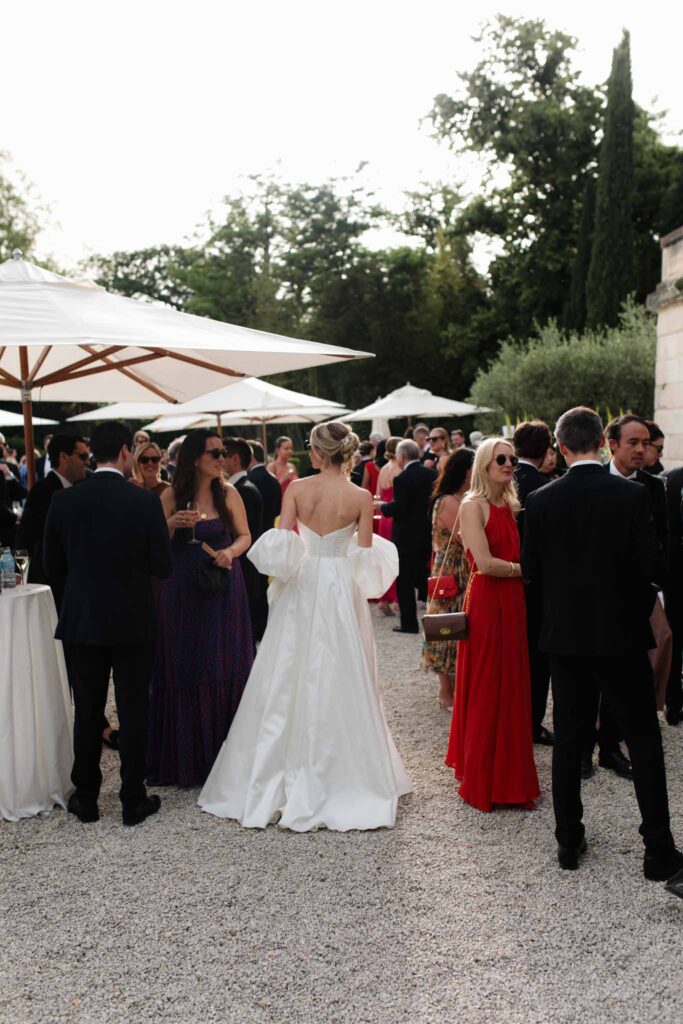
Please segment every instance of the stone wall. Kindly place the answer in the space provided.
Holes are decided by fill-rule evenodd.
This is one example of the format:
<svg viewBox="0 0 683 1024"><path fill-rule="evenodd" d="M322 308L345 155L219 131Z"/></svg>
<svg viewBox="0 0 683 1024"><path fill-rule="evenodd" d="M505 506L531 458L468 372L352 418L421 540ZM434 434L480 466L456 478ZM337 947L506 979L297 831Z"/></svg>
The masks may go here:
<svg viewBox="0 0 683 1024"><path fill-rule="evenodd" d="M661 239L662 255L662 280L657 289L648 299L648 306L658 315L655 385L655 419L665 433L664 465L668 468L683 464L683 226Z"/></svg>

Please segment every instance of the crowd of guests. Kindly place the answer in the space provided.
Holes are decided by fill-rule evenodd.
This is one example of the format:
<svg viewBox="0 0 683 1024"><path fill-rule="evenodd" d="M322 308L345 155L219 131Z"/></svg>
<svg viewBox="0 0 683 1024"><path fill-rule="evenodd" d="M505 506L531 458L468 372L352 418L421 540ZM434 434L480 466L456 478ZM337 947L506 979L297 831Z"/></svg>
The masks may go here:
<svg viewBox="0 0 683 1024"><path fill-rule="evenodd" d="M467 614L467 638L421 643L420 668L438 678L438 700L453 713L446 763L454 769L461 798L484 812L502 805L532 806L540 793L532 746L553 746L553 795L560 867L576 868L585 848L580 782L594 773L593 752L598 746L598 765L634 783L643 822L646 878L668 879L683 868L670 831L658 710L664 708L668 725L678 726L682 715L683 600L683 468L663 471L664 434L655 423L631 413L603 425L596 413L579 407L562 416L553 432L539 419L519 424L509 439L416 424L402 437L373 436L360 444L350 476L375 499L374 532L395 542L399 556L399 576L378 602L383 615L398 615L397 633L420 634L418 611ZM30 490L15 540L31 554L29 580L51 584L76 707L73 811L83 820L96 820L101 742L118 743L104 715L110 670L128 749L121 744L123 821L133 825L158 809L158 797L147 797L145 784L195 786L204 783L233 719L267 620L267 581L245 556L250 547L277 520L284 491L300 474L291 437L278 437L270 462L260 443L197 429L164 452L142 431L133 438L121 423L96 427L91 441L74 435L54 435L45 454L42 479ZM3 450L1 507L22 483ZM67 503L63 495L91 472L93 479ZM142 676L149 680L149 717L138 693ZM553 689L553 731L544 724L551 680ZM121 572L120 551L126 550L139 571Z"/></svg>

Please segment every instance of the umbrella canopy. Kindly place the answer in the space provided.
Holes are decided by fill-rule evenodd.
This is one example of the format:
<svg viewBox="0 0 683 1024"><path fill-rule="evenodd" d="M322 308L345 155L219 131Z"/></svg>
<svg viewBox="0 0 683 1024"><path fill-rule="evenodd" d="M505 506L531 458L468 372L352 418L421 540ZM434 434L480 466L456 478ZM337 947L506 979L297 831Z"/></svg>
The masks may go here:
<svg viewBox="0 0 683 1024"><path fill-rule="evenodd" d="M143 420L162 415L177 406L164 402L120 402L94 409L68 418L66 422L87 422L113 420Z"/></svg>
<svg viewBox="0 0 683 1024"><path fill-rule="evenodd" d="M31 414L32 392L53 401L143 401L153 396L168 402L182 402L206 391L216 380L216 374L234 378L317 366L367 355L348 349L288 338L183 313L164 307L110 293L90 281L70 279L27 263L16 250L12 259L0 265L0 399L22 397L29 480L34 478Z"/></svg>
<svg viewBox="0 0 683 1024"><path fill-rule="evenodd" d="M315 423L330 419L345 418L348 410L335 406L321 406L315 409L310 407L294 408L286 411L274 412L265 416L258 410L245 410L220 416L220 423L222 428L229 426L260 425L264 428L269 424ZM190 428L215 426L217 417L199 413L180 416L170 413L146 425L144 429L153 432L168 432L176 429L180 431Z"/></svg>
<svg viewBox="0 0 683 1024"><path fill-rule="evenodd" d="M0 427L23 427L24 420L23 415L9 411L0 409ZM33 424L39 426L56 425L58 421L50 419L37 417L33 417Z"/></svg>
<svg viewBox="0 0 683 1024"><path fill-rule="evenodd" d="M441 417L463 416L492 411L486 408L433 395L429 390L417 388L409 383L346 417L347 421L361 421L379 418L389 419L418 416Z"/></svg>

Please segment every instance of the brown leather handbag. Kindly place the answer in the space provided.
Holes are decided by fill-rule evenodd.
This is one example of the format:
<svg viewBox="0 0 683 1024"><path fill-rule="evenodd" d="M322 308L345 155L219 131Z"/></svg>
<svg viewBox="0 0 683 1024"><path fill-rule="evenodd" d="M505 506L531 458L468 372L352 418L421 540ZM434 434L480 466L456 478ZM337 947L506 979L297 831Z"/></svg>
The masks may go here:
<svg viewBox="0 0 683 1024"><path fill-rule="evenodd" d="M471 584L473 577L478 574L475 572L470 576L461 612L445 613L433 613L427 612L422 619L422 623L426 642L439 642L459 640L466 638L468 634L467 621L467 612ZM442 572L453 539L457 518L451 533L442 564ZM432 591L438 593L442 573L439 573Z"/></svg>

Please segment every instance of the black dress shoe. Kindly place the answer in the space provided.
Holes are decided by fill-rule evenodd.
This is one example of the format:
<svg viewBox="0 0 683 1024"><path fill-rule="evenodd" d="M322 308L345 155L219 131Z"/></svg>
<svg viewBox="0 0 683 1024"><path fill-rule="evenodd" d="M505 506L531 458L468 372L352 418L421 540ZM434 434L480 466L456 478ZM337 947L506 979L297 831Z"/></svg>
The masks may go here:
<svg viewBox="0 0 683 1024"><path fill-rule="evenodd" d="M414 634L419 634L419 628L411 629L405 629L401 627L393 627L393 632L399 633Z"/></svg>
<svg viewBox="0 0 683 1024"><path fill-rule="evenodd" d="M587 845L585 837L581 840L578 846L566 846L558 845L558 862L561 869L568 870L577 870L579 858L587 851Z"/></svg>
<svg viewBox="0 0 683 1024"><path fill-rule="evenodd" d="M535 745L554 746L554 734L549 730L544 727L541 727L538 733L534 737L533 741Z"/></svg>
<svg viewBox="0 0 683 1024"><path fill-rule="evenodd" d="M667 891L683 899L683 869L667 880L665 887Z"/></svg>
<svg viewBox="0 0 683 1024"><path fill-rule="evenodd" d="M670 879L683 871L683 853L674 848L661 855L656 855L645 854L643 864L643 871L646 879L656 881L665 881Z"/></svg>
<svg viewBox="0 0 683 1024"><path fill-rule="evenodd" d="M102 741L103 745L110 749L117 751L120 749L119 736L119 730L113 728L108 736L102 736Z"/></svg>
<svg viewBox="0 0 683 1024"><path fill-rule="evenodd" d="M581 754L581 778L584 780L591 778L594 773L594 768L593 764L592 753Z"/></svg>
<svg viewBox="0 0 683 1024"><path fill-rule="evenodd" d="M99 820L99 809L96 801L81 797L74 793L69 799L67 806L68 812L74 815L83 823L91 823Z"/></svg>
<svg viewBox="0 0 683 1024"><path fill-rule="evenodd" d="M127 826L134 826L141 823L148 817L158 812L160 808L161 801L159 795L154 795L145 797L135 803L124 805L122 811L122 816L123 824Z"/></svg>
<svg viewBox="0 0 683 1024"><path fill-rule="evenodd" d="M679 726L681 719L681 712L674 709L667 709L665 715L667 723L671 726Z"/></svg>
<svg viewBox="0 0 683 1024"><path fill-rule="evenodd" d="M605 753L600 753L598 761L600 767L613 771L621 777L631 780L633 780L633 772L631 762L618 750Z"/></svg>

